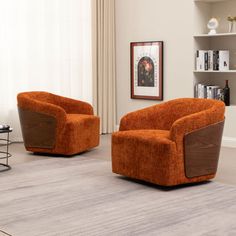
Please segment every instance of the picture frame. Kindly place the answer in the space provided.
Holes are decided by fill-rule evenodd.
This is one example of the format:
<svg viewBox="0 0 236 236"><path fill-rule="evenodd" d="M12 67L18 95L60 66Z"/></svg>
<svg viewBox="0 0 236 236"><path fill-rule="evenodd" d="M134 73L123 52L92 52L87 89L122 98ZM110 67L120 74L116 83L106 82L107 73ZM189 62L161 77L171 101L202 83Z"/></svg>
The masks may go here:
<svg viewBox="0 0 236 236"><path fill-rule="evenodd" d="M163 41L151 41L149 42L130 42L131 66L131 98L134 99L161 100L162 102L163 98Z"/></svg>

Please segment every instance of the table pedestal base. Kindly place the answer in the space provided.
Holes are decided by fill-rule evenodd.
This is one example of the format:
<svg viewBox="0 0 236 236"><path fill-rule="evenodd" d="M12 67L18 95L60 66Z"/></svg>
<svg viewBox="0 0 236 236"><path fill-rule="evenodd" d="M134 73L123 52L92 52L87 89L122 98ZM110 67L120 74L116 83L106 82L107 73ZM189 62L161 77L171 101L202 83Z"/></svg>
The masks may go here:
<svg viewBox="0 0 236 236"><path fill-rule="evenodd" d="M0 163L0 172L2 172L7 171L11 169L11 166L7 164ZM2 169L1 166L5 167Z"/></svg>

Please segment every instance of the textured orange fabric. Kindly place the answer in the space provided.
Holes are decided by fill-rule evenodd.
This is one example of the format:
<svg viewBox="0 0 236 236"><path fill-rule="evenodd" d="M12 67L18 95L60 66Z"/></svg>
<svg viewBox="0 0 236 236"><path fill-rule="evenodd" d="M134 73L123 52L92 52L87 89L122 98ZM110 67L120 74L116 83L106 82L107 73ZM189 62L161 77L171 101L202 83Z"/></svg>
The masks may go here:
<svg viewBox="0 0 236 236"><path fill-rule="evenodd" d="M99 117L93 115L93 109L91 105L85 102L80 101L60 96L45 92L27 92L18 94L17 98L18 102L18 107L27 110L48 115L56 118L57 123L56 132L56 143L54 149L36 148L26 147L27 151L38 152L56 154L69 155L73 155L84 151L91 148L95 147L99 145L99 128L100 122Z"/></svg>
<svg viewBox="0 0 236 236"><path fill-rule="evenodd" d="M219 101L206 99L182 98L184 99L177 99L127 114L121 119L119 132L115 132L112 136L112 166L113 172L134 178L143 180L161 185L170 186L186 183L197 182L213 178L214 175L195 177L190 179L185 176L184 165L184 156L183 143L185 134L190 132L224 120L225 104Z"/></svg>

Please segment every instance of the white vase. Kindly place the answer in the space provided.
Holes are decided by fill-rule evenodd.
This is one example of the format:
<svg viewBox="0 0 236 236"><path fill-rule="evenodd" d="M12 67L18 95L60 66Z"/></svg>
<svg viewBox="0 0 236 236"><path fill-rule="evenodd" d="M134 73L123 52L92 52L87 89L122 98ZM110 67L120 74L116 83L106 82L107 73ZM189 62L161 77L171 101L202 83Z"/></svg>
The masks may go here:
<svg viewBox="0 0 236 236"><path fill-rule="evenodd" d="M232 32L235 33L236 33L236 21L233 22L233 26L232 29L233 27Z"/></svg>
<svg viewBox="0 0 236 236"><path fill-rule="evenodd" d="M234 21L229 21L229 31L227 32L232 33L234 29L234 24L235 26Z"/></svg>

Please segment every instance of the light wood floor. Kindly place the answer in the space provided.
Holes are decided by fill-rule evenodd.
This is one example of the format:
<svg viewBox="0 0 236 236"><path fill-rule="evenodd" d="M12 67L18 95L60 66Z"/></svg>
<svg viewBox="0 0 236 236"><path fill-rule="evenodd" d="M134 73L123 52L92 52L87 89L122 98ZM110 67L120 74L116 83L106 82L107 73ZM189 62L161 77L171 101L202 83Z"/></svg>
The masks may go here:
<svg viewBox="0 0 236 236"><path fill-rule="evenodd" d="M34 161L13 166L12 171L0 173L0 229L12 236L107 236L184 236L236 236L235 222L236 216L236 186L225 184L214 181L199 184L170 188L166 188L122 177L112 173L109 159L99 159L102 154L107 153L108 148L98 148L90 152L82 154L74 158L57 158L53 157L49 159ZM103 137L105 145L110 140Z"/></svg>
<svg viewBox="0 0 236 236"><path fill-rule="evenodd" d="M217 175L215 181L228 184L236 185L236 148L228 148L222 147L221 152L219 165ZM47 156L42 156L36 155L26 152L22 143L14 143L10 145L10 151L12 155L11 159L9 160L10 164L14 169L14 164L29 162L41 159L52 158ZM91 156L99 159L103 159L110 160L111 156L110 154L111 152L111 135L101 135L101 142L99 147L87 152L82 155L85 155L91 157Z"/></svg>

